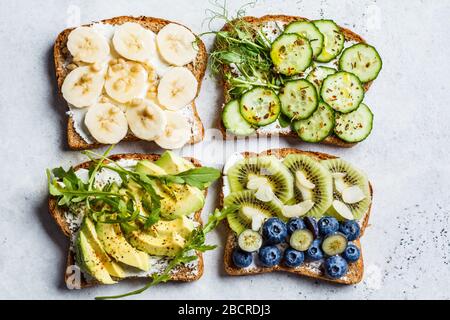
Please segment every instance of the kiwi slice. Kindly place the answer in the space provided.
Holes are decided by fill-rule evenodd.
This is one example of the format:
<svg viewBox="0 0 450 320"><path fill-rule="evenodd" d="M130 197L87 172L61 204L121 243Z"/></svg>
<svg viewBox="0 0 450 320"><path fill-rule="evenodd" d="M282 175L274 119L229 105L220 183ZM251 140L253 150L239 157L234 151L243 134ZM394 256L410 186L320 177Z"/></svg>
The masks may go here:
<svg viewBox="0 0 450 320"><path fill-rule="evenodd" d="M224 207L231 207L236 206L236 210L232 213L228 214L227 218L230 228L239 235L241 233L245 230L252 228L252 223L254 219L259 219L261 225L265 219L275 216L279 216L282 217L282 211L279 205L275 201L265 202L261 201L256 198L253 191L245 190L246 191L232 192L224 199Z"/></svg>
<svg viewBox="0 0 450 320"><path fill-rule="evenodd" d="M326 168L334 175L342 173L339 178L341 185L343 179L343 187L336 183L333 183L333 199L344 203L350 210L354 219L359 220L368 210L371 203L371 198L369 184L367 177L361 171L342 159L321 160L322 165ZM364 195L363 199L355 203L345 203L344 199L342 198L342 188L349 187L353 187L358 186ZM338 219L343 220L341 216L334 214ZM339 192L337 188L341 189Z"/></svg>
<svg viewBox="0 0 450 320"><path fill-rule="evenodd" d="M329 171L317 161L307 155L299 154L288 154L282 163L290 170L294 177L300 175L304 177L315 186L311 188L302 187L299 183L295 182L294 193L295 202L298 203L308 200L312 200L314 202L314 206L308 211L307 215L318 218L322 217L331 204L333 199L332 177Z"/></svg>
<svg viewBox="0 0 450 320"><path fill-rule="evenodd" d="M293 177L287 168L283 166L282 162L274 156L256 156L254 157L242 159L235 163L227 172L231 192L235 192L245 190L250 177L252 176L258 176L266 178L274 193L281 202L285 203L294 196L293 184L294 180Z"/></svg>

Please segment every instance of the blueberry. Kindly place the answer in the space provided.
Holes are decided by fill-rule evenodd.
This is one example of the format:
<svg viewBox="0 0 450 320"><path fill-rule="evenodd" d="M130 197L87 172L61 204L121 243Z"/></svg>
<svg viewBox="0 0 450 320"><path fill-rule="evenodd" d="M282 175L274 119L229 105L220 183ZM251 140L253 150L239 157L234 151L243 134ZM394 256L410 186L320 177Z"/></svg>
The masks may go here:
<svg viewBox="0 0 450 320"><path fill-rule="evenodd" d="M284 255L284 264L288 267L296 267L300 265L304 262L304 253L300 251L298 251L292 248L289 248L285 250Z"/></svg>
<svg viewBox="0 0 450 320"><path fill-rule="evenodd" d="M358 223L354 220L348 220L342 223L341 223L339 228L340 230L347 238L350 241L356 240L359 237L360 233L360 228Z"/></svg>
<svg viewBox="0 0 450 320"><path fill-rule="evenodd" d="M264 238L268 244L276 244L281 243L285 241L287 236L287 228L285 223L278 218L269 218L264 224L262 229L262 233Z"/></svg>
<svg viewBox="0 0 450 320"><path fill-rule="evenodd" d="M306 226L306 228L310 230L315 238L317 238L319 235L319 231L317 222L315 218L311 217L305 217L304 220L304 222Z"/></svg>
<svg viewBox="0 0 450 320"><path fill-rule="evenodd" d="M288 220L287 226L288 234L291 234L296 230L305 228L305 225L302 219L300 218L292 218Z"/></svg>
<svg viewBox="0 0 450 320"><path fill-rule="evenodd" d="M340 256L336 255L337 256L332 256L326 259L324 265L326 275L331 278L336 279L340 278L346 274L348 270L348 265L345 259Z"/></svg>
<svg viewBox="0 0 450 320"><path fill-rule="evenodd" d="M306 256L309 260L314 261L322 259L324 256L321 246L322 240L320 239L315 239L311 245L306 252Z"/></svg>
<svg viewBox="0 0 450 320"><path fill-rule="evenodd" d="M268 267L272 267L279 264L281 259L281 252L279 248L275 246L264 246L266 247L262 247L259 251L259 259L263 265L263 266Z"/></svg>
<svg viewBox="0 0 450 320"><path fill-rule="evenodd" d="M347 260L349 262L356 262L360 257L360 252L359 248L355 245L351 243L350 243L342 254L343 258Z"/></svg>
<svg viewBox="0 0 450 320"><path fill-rule="evenodd" d="M233 251L232 258L234 263L236 267L241 268L249 267L253 260L252 254L248 252L243 251L237 248Z"/></svg>
<svg viewBox="0 0 450 320"><path fill-rule="evenodd" d="M326 216L328 217L323 217L319 220L318 225L319 231L322 236L325 236L329 234L334 233L339 230L339 223L337 219L333 217L330 217Z"/></svg>

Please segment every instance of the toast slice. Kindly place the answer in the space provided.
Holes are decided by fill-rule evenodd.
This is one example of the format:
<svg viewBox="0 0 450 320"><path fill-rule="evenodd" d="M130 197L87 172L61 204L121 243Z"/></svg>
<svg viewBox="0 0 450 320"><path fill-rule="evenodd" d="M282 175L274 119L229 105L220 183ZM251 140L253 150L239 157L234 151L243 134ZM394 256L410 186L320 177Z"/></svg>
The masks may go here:
<svg viewBox="0 0 450 320"><path fill-rule="evenodd" d="M244 269L237 268L232 261L232 253L237 244L237 238L234 232L228 226L228 233L224 253L224 266L227 274L235 276L240 276L265 273L277 271L283 271L312 278L349 285L358 283L362 280L364 269L363 256L359 239L353 242L361 250L361 257L356 263L350 264L347 274L343 277L339 279L331 279L325 276L323 272L319 267L318 262L306 262L299 267L295 268L290 268L280 265L268 268L260 266L254 266ZM338 157L331 155L318 152L303 151L292 148L284 148L280 149L273 149L262 152L259 155L273 155L280 159L290 154L304 154L312 157L318 160L332 159ZM368 224L371 208L370 208L361 220L360 224L361 230L360 237L362 237ZM258 154L249 152L245 152L241 154L246 158L258 155ZM221 207L223 204L224 194L222 190L219 197ZM369 183L370 187L371 197L373 197L373 192L372 187Z"/></svg>
<svg viewBox="0 0 450 320"><path fill-rule="evenodd" d="M59 95L61 93L61 89L65 78L69 72L67 66L73 58L67 48L67 42L69 34L75 28L67 28L58 35L54 45L54 58L56 77ZM142 16L138 17L123 16L113 18L99 21L99 23L114 25L120 25L127 22L133 22L138 23L144 27L156 33L166 25L174 22L158 18ZM205 45L198 37L198 53L196 59L186 66L193 74L198 82L197 96L200 89L207 65L207 54ZM75 127L74 119L69 115L67 123L67 140L69 148L76 150L81 150L94 148L98 148L102 145L97 142L90 143L84 140L82 136L77 131ZM192 144L203 140L204 134L204 128L196 108L195 100L186 108L191 108L189 121L192 125L190 143ZM130 132L122 141L139 141L139 139ZM84 25L89 26L94 23Z"/></svg>
<svg viewBox="0 0 450 320"><path fill-rule="evenodd" d="M284 24L288 24L294 21L310 21L306 18L297 16L279 15L267 15L260 17L247 16L240 18L256 27L259 27L269 22L279 22ZM280 132L265 130L257 130L256 135L258 137L263 136L267 136L269 137L274 135L294 137L299 139L297 134L294 131L290 130L280 130ZM330 135L320 143L348 148L353 146L357 143L349 143L342 140L334 135ZM339 26L343 34L346 41L351 41L357 43L367 43L361 36L346 28ZM232 99L228 94L230 87L230 83L223 78L222 80L222 84L224 96L224 105ZM231 139L240 138L240 137L227 133L221 119L219 119L219 128L222 133L224 139ZM373 81L364 84L365 92L369 89ZM223 64L222 69L223 73L230 70L229 66ZM222 29L223 31L227 31L230 27L229 23L226 23Z"/></svg>
<svg viewBox="0 0 450 320"><path fill-rule="evenodd" d="M185 266L179 266L174 269L171 275L171 281L179 281L186 282L198 280L203 274L204 267L202 253L197 251L198 263L195 269L187 265ZM49 212L61 230L68 239L71 239L72 235L69 225L64 216L65 210L57 206L56 198L50 196L48 202ZM122 159L139 160L145 160L156 161L161 156L157 154L118 154L110 157L113 160L117 161ZM66 264L66 271L64 275L64 280L67 286L71 286L71 275L73 272L73 266L75 266L75 255L73 249L69 246ZM82 288L98 284L98 282L90 280L84 273L81 273L81 279L80 288ZM80 164L74 167L75 171L79 169L87 169L91 162L89 161ZM202 224L201 215L201 209L193 215L196 222ZM202 167L199 161L193 158L185 158L193 163L197 167ZM204 192L206 197L207 192L206 188Z"/></svg>

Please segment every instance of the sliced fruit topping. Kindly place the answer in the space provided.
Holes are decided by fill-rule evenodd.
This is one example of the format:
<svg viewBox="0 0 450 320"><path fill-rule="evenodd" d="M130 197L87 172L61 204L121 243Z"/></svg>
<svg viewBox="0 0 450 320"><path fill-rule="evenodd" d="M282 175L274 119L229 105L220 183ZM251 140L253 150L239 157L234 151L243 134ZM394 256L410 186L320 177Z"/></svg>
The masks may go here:
<svg viewBox="0 0 450 320"><path fill-rule="evenodd" d="M352 186L345 188L342 192L342 198L345 203L350 204L354 204L359 202L363 200L366 196L363 192L361 188L358 186Z"/></svg>
<svg viewBox="0 0 450 320"><path fill-rule="evenodd" d="M160 30L157 35L156 38L158 49L164 60L173 65L180 66L186 65L194 60L198 51L195 35L187 28L178 24L173 23L169 23Z"/></svg>
<svg viewBox="0 0 450 320"><path fill-rule="evenodd" d="M267 244L277 244L282 243L286 240L287 234L287 228L285 223L278 218L268 218L270 219L266 220L263 226L262 231L263 236Z"/></svg>
<svg viewBox="0 0 450 320"><path fill-rule="evenodd" d="M196 97L198 88L198 82L197 80L190 70L184 67L173 67L163 75L159 83L157 96L160 104L170 110L178 110L187 106Z"/></svg>
<svg viewBox="0 0 450 320"><path fill-rule="evenodd" d="M119 107L109 103L98 103L88 109L85 118L85 124L90 133L99 143L110 144L114 144L119 142L126 136L128 129L128 123L125 115Z"/></svg>
<svg viewBox="0 0 450 320"><path fill-rule="evenodd" d="M122 103L126 103L138 98L144 98L148 87L147 81L148 75L146 70L141 64L134 62L126 61L122 59L116 59L111 61L108 70L105 85L105 90L108 95L115 100Z"/></svg>
<svg viewBox="0 0 450 320"><path fill-rule="evenodd" d="M275 121L279 116L281 109L281 104L277 94L273 90L261 87L257 87L243 94L240 101L240 112L244 119L249 123L258 126L265 126Z"/></svg>
<svg viewBox="0 0 450 320"><path fill-rule="evenodd" d="M324 79L330 75L336 73L337 71L338 70L332 68L321 66L317 66L319 67L316 67L312 70L311 71L306 78L306 79L314 85L318 94L320 95L320 90Z"/></svg>
<svg viewBox="0 0 450 320"><path fill-rule="evenodd" d="M165 149L177 149L182 147L190 140L191 136L191 127L189 122L187 118L180 114L172 111L164 111L167 119L167 124L164 131L155 141L159 146Z"/></svg>
<svg viewBox="0 0 450 320"><path fill-rule="evenodd" d="M67 42L67 48L73 57L73 61L80 61L88 63L98 63L103 62L107 59L110 52L110 48L108 42L105 37L100 34L91 27L86 27L82 26L77 28L70 32Z"/></svg>
<svg viewBox="0 0 450 320"><path fill-rule="evenodd" d="M273 201L269 202L263 202L259 200L254 196L254 192L247 190L248 191L234 192L230 193L224 200L224 207L231 207L236 206L236 210L228 215L227 218L230 228L239 235L243 231L252 227L253 220L257 220L261 227L263 221L273 216L281 216L281 208L275 203ZM258 230L256 227L252 230Z"/></svg>
<svg viewBox="0 0 450 320"><path fill-rule="evenodd" d="M314 58L319 55L323 49L324 37L317 27L311 22L307 21L295 21L286 26L284 33L296 33L305 38L309 40L313 53Z"/></svg>
<svg viewBox="0 0 450 320"><path fill-rule="evenodd" d="M152 31L141 26L140 24L128 22L121 25L117 26L112 40L115 50L122 56L127 59L140 62L147 62L156 51L155 35Z"/></svg>
<svg viewBox="0 0 450 320"><path fill-rule="evenodd" d="M367 138L370 134L372 130L373 122L373 114L368 106L363 103L361 103L357 109L349 113L343 114L336 113L336 122L334 130L335 134L341 139L347 142L353 143L362 141Z"/></svg>
<svg viewBox="0 0 450 320"><path fill-rule="evenodd" d="M289 33L280 35L273 43L271 47L270 56L274 65L276 72L289 76L301 73L306 70L312 61L313 52L309 40L297 34Z"/></svg>
<svg viewBox="0 0 450 320"><path fill-rule="evenodd" d="M322 245L322 249L327 256L332 256L340 254L344 252L348 242L347 238L343 234L339 233L335 233L329 235L324 238Z"/></svg>
<svg viewBox="0 0 450 320"><path fill-rule="evenodd" d="M312 209L315 203L311 200L306 200L302 202L294 205L284 205L283 208L283 216L290 218L295 217L299 217L304 215Z"/></svg>
<svg viewBox="0 0 450 320"><path fill-rule="evenodd" d="M332 180L331 175L325 167L324 167L317 161L308 156L300 154L291 154L286 156L283 163L296 177L295 190L295 202L300 203L306 200L310 200L314 202L314 206L306 214L317 217L321 217L331 204L333 195L332 188ZM312 189L310 187L314 185Z"/></svg>
<svg viewBox="0 0 450 320"><path fill-rule="evenodd" d="M233 251L232 258L234 265L239 268L245 268L250 266L253 261L253 258L252 253L243 251L236 247Z"/></svg>
<svg viewBox="0 0 450 320"><path fill-rule="evenodd" d="M228 179L230 186L231 192L244 190L250 181L256 177L261 177L267 180L263 182L268 184L277 198L284 203L293 197L293 178L291 174L275 156L261 156L257 157L252 157L239 160L227 171ZM257 185L259 186L263 180L256 180L250 183L250 186Z"/></svg>
<svg viewBox="0 0 450 320"><path fill-rule="evenodd" d="M139 138L143 140L151 141L162 135L166 127L167 123L166 113L159 107L155 104L148 101L143 101L142 103L136 106L131 106L127 108L126 115L127 120L130 128L134 135Z"/></svg>
<svg viewBox="0 0 450 320"><path fill-rule="evenodd" d="M307 229L300 229L293 232L290 239L290 246L295 249L299 251L305 251L309 248L312 243L314 239L313 234Z"/></svg>
<svg viewBox="0 0 450 320"><path fill-rule="evenodd" d="M319 56L316 57L316 60L320 62L328 62L330 61L339 55L344 47L344 43L345 39L339 27L331 20L318 20L313 22L314 24L324 36L324 46Z"/></svg>
<svg viewBox="0 0 450 320"><path fill-rule="evenodd" d="M324 264L325 274L329 277L333 279L337 279L342 277L347 274L348 269L348 265L345 259L338 255L334 256L332 256L326 259Z"/></svg>
<svg viewBox="0 0 450 320"><path fill-rule="evenodd" d="M281 254L281 250L276 246L272 245L270 246L265 246L260 249L258 253L259 259L259 260L262 264L265 267L272 267L277 265L280 263L282 255Z"/></svg>
<svg viewBox="0 0 450 320"><path fill-rule="evenodd" d="M298 135L303 141L308 142L314 143L321 142L331 134L335 125L335 113L333 109L324 102L319 102L317 109L313 113L308 119L294 121L292 125L294 130L296 131Z"/></svg>
<svg viewBox="0 0 450 320"><path fill-rule="evenodd" d="M262 245L262 239L261 235L257 232L250 229L247 229L240 234L238 238L238 245L241 250L248 252L254 252L258 250Z"/></svg>
<svg viewBox="0 0 450 320"><path fill-rule="evenodd" d="M283 256L284 264L288 267L294 268L300 266L304 261L305 260L305 256L303 252L296 250L292 248L287 248L284 252L284 258Z"/></svg>
<svg viewBox="0 0 450 320"><path fill-rule="evenodd" d="M315 88L312 83L304 79L288 81L280 90L279 96L281 103L281 110L284 115L294 120L309 118L317 108L319 99Z"/></svg>
<svg viewBox="0 0 450 320"><path fill-rule="evenodd" d="M259 187L255 193L255 197L260 200L264 202L273 201L275 196L270 185L263 185Z"/></svg>
<svg viewBox="0 0 450 320"><path fill-rule="evenodd" d="M339 69L355 74L362 82L367 82L376 79L382 67L382 62L380 57L378 53L374 47L364 43L358 43L344 50L344 51L339 61Z"/></svg>
<svg viewBox="0 0 450 320"><path fill-rule="evenodd" d="M222 121L226 129L231 133L240 136L246 136L255 133L255 129L244 119L240 113L240 108L238 100L232 100L225 105L222 114Z"/></svg>
<svg viewBox="0 0 450 320"><path fill-rule="evenodd" d="M360 81L355 75L344 71L341 71L334 74L330 75L323 81L321 89L321 96L324 102L328 104L332 108L337 111L343 113L348 113L358 108L364 97L364 90Z"/></svg>
<svg viewBox="0 0 450 320"><path fill-rule="evenodd" d="M330 209L330 213L338 213L337 220L350 219L354 219L359 220L368 210L371 203L371 200L369 184L367 177L358 169L349 163L341 159L331 159L327 160L321 161L322 165L328 169L335 178L335 186L333 194L334 201L333 205ZM358 186L361 190L365 197L361 201L354 203L345 203L342 197L342 193L344 189L352 186ZM342 192L338 190L342 188Z"/></svg>
<svg viewBox="0 0 450 320"><path fill-rule="evenodd" d="M77 108L82 108L90 106L97 102L102 92L105 81L104 76L104 72L94 72L88 65L83 67L78 67L69 73L64 80L61 90L64 99L71 105Z"/></svg>

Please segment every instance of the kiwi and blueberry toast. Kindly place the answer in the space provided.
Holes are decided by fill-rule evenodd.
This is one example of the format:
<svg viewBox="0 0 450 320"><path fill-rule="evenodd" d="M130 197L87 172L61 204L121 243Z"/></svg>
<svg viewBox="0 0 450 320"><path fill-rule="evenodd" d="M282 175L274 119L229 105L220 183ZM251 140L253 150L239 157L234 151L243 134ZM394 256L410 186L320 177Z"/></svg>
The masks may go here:
<svg viewBox="0 0 450 320"><path fill-rule="evenodd" d="M223 208L233 209L227 217L230 232L225 251L225 270L232 275L243 275L281 270L346 284L357 283L362 279L363 263L359 239L367 224L372 198L371 186L365 174L351 164L341 159L321 153L305 152L293 149L268 150L260 155L247 153L234 157L225 165L223 181Z"/></svg>

